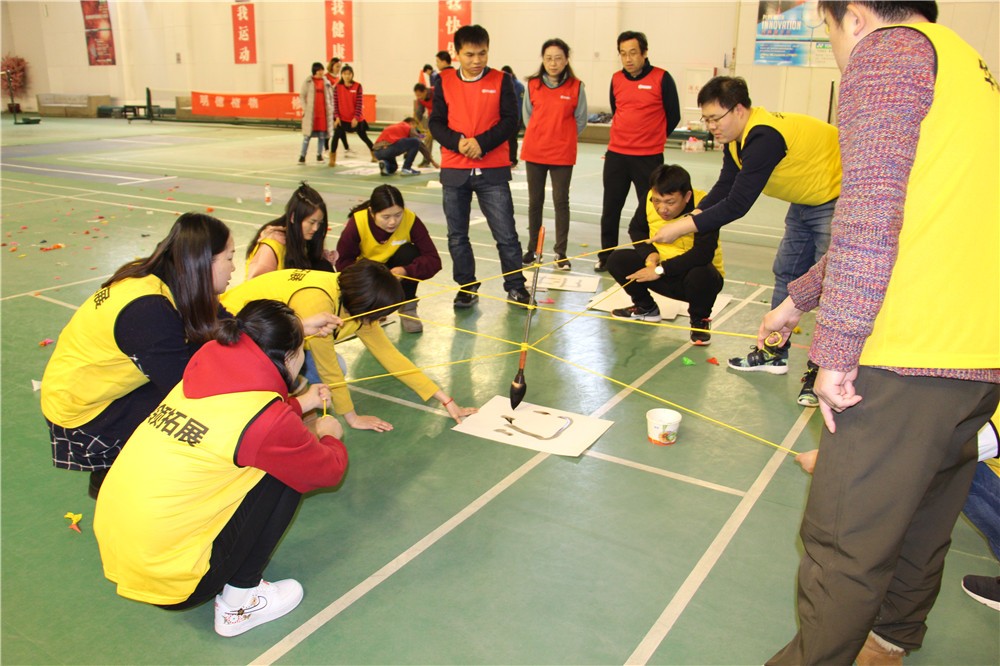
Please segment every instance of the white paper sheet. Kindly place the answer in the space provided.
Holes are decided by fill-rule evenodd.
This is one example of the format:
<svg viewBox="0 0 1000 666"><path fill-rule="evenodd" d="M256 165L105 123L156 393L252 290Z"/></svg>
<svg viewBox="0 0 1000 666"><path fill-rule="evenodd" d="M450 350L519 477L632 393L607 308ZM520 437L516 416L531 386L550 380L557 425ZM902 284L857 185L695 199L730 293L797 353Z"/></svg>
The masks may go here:
<svg viewBox="0 0 1000 666"><path fill-rule="evenodd" d="M610 313L612 309L628 308L632 305L632 301L628 294L616 285L594 296L587 304L587 308ZM654 292L650 292L660 311L662 318L666 320L672 320L679 316L688 317L688 303L668 298ZM712 313L713 318L718 317L724 309L732 300L732 295L726 294L719 294L716 298Z"/></svg>
<svg viewBox="0 0 1000 666"><path fill-rule="evenodd" d="M479 412L466 418L461 424L454 426L453 430L485 439L551 454L578 457L592 445L614 422L523 402L515 410L511 410L509 397L496 396L480 408Z"/></svg>

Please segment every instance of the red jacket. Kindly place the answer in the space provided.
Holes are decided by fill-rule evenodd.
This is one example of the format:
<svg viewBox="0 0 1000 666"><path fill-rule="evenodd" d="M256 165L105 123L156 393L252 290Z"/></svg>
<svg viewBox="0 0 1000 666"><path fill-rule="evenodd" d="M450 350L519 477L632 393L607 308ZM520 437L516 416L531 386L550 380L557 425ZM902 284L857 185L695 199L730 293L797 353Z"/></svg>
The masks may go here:
<svg viewBox="0 0 1000 666"><path fill-rule="evenodd" d="M207 343L193 356L184 373L184 392L186 398L203 398L216 395L253 391L275 391L284 401L271 403L248 424L241 438L236 454L236 463L241 466L250 466L263 470L299 492L334 486L341 481L348 464L347 450L342 442L330 436L319 439L303 424L301 407L295 398L289 398L286 386L274 364L247 335L243 335L236 345L226 346L214 341Z"/></svg>

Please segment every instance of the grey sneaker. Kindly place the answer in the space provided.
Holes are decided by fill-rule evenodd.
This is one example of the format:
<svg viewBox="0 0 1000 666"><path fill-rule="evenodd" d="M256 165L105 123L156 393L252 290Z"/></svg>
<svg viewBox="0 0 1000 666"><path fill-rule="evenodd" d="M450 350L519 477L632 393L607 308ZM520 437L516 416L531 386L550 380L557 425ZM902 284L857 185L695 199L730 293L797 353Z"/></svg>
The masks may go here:
<svg viewBox="0 0 1000 666"><path fill-rule="evenodd" d="M775 353L766 348L760 348L753 346L750 353L745 357L737 357L729 359L728 366L735 370L746 372L764 372L777 375L787 374L787 355L779 351Z"/></svg>

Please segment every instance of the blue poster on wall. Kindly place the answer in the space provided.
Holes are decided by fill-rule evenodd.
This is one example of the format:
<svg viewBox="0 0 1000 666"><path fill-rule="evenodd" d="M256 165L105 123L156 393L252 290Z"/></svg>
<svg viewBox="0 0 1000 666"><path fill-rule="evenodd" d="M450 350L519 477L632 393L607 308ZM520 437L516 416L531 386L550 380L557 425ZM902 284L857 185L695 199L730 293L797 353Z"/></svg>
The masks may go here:
<svg viewBox="0 0 1000 666"><path fill-rule="evenodd" d="M815 67L829 67L834 66L822 17L818 11L816 0L760 0L758 7L754 63L760 65Z"/></svg>

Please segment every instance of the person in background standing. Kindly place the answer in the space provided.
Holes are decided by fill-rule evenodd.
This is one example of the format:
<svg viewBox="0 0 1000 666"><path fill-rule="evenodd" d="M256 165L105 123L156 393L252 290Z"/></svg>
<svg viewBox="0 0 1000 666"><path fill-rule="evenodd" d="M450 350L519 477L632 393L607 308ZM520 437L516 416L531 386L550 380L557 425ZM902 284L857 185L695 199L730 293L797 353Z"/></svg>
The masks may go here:
<svg viewBox="0 0 1000 666"><path fill-rule="evenodd" d="M346 132L356 132L371 152L373 143L367 136L368 124L364 117L363 110L363 89L360 83L354 80L354 71L350 65L344 65L341 69L341 79L333 89L333 103L334 111L333 116L334 134L333 145L337 145L338 139L344 138ZM330 166L335 166L336 160L335 152L331 150L330 161ZM371 161L376 162L376 158L371 154Z"/></svg>
<svg viewBox="0 0 1000 666"><path fill-rule="evenodd" d="M626 31L617 36L618 49L623 69L614 74L610 86L610 104L613 115L608 148L603 167L603 201L601 219L601 250L594 271L607 272L606 261L612 250L618 244L621 214L630 186L634 187L638 205L636 211L637 217L644 214L650 174L657 167L664 163L663 152L666 141L680 120L680 106L675 82L669 73L650 64L647 57L648 45L646 36L642 32Z"/></svg>
<svg viewBox="0 0 1000 666"><path fill-rule="evenodd" d="M583 82L575 77L569 63L570 47L562 40L557 38L545 41L541 50L542 62L538 72L529 77L526 94L523 99L523 119L527 128L522 143L521 157L525 160L529 194L529 241L522 261L525 266L533 263L539 230L542 225L542 212L545 195L546 174L551 176L556 234L554 249L557 270L571 270L571 265L567 257L568 234L570 223L569 192L571 178L577 155L577 141L587 122L587 102Z"/></svg>
<svg viewBox="0 0 1000 666"><path fill-rule="evenodd" d="M514 86L518 107L518 124L508 141L512 168L518 166L518 137L520 130L524 127L523 123L522 110L525 93L525 85L518 80L511 67L505 65L501 69L511 77Z"/></svg>
<svg viewBox="0 0 1000 666"><path fill-rule="evenodd" d="M312 64L312 75L304 81L300 94L303 112L302 123L303 141L298 162L304 165L310 139L314 137L317 139L317 161L323 161L323 151L326 145L329 130L333 124L333 91L331 86L324 75L324 67L319 61Z"/></svg>

